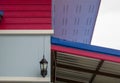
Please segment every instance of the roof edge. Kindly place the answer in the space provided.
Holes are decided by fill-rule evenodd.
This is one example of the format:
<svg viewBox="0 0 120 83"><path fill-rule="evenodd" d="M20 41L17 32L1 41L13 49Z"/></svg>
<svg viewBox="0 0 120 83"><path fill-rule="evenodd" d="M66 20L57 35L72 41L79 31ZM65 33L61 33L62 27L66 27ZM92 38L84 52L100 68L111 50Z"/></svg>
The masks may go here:
<svg viewBox="0 0 120 83"><path fill-rule="evenodd" d="M120 63L120 57L108 55L109 54L104 54L96 52L88 51L85 50L72 48L58 45L51 45L51 50L64 53L72 54L76 56L80 56L92 58L101 60L113 62Z"/></svg>
<svg viewBox="0 0 120 83"><path fill-rule="evenodd" d="M115 56L119 56L120 58L120 50L113 49L102 47L92 45L80 43L68 41L60 39L53 37L51 39L51 43L54 45L58 45L72 48L84 50L95 52L102 53L103 54L107 54Z"/></svg>

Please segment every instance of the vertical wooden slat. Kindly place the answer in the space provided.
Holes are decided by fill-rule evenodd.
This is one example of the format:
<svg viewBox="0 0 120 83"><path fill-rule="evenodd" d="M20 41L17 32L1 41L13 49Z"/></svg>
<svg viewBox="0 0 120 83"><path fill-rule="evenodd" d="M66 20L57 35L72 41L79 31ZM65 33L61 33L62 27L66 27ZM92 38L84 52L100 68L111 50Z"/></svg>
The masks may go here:
<svg viewBox="0 0 120 83"><path fill-rule="evenodd" d="M56 51L52 51L51 54L51 66L52 64L51 69L51 79L53 83L56 83L56 62L57 52Z"/></svg>

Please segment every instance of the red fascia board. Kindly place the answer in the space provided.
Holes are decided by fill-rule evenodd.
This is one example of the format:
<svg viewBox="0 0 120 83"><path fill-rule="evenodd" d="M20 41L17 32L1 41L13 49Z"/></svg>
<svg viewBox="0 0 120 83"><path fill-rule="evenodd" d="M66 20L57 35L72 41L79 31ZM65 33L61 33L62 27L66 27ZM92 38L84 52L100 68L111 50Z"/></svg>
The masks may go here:
<svg viewBox="0 0 120 83"><path fill-rule="evenodd" d="M93 58L107 61L115 62L120 63L120 57L113 56L105 54L101 54L101 53L94 52L83 50L73 48L67 47L56 45L52 45L51 48L52 50L65 53L77 55L75 56L81 56Z"/></svg>

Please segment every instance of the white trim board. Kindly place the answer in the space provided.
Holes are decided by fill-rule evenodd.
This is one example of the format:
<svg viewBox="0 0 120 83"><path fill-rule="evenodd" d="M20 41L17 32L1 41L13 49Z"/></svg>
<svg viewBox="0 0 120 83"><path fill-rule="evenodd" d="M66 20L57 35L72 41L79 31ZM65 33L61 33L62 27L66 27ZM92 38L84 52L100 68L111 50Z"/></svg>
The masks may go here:
<svg viewBox="0 0 120 83"><path fill-rule="evenodd" d="M0 34L42 34L40 35L44 34L42 35L47 34L53 34L55 32L52 30L0 30Z"/></svg>
<svg viewBox="0 0 120 83"><path fill-rule="evenodd" d="M0 82L50 82L50 77L44 77L46 78L38 77L0 77Z"/></svg>

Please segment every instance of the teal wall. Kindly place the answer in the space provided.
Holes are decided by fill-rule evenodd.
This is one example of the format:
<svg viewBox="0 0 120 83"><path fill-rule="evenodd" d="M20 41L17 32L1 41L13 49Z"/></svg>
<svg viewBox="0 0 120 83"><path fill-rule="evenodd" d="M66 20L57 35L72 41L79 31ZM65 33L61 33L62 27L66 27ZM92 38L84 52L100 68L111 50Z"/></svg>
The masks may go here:
<svg viewBox="0 0 120 83"><path fill-rule="evenodd" d="M50 77L50 36L48 35L0 35L0 76L18 76L23 77L21 76L28 77L38 77L42 76L40 74L40 67L39 62L42 58L43 56L43 52L44 42L45 44L45 56L48 61L48 75L46 76ZM45 42L44 41L45 39Z"/></svg>

